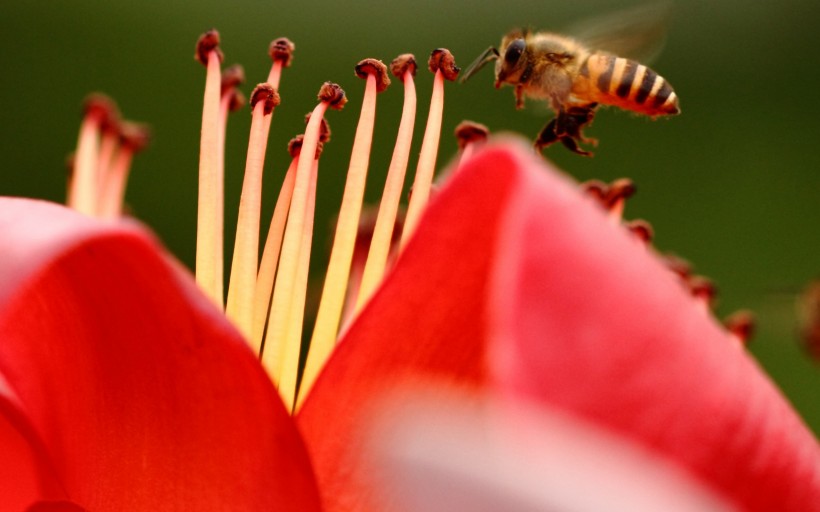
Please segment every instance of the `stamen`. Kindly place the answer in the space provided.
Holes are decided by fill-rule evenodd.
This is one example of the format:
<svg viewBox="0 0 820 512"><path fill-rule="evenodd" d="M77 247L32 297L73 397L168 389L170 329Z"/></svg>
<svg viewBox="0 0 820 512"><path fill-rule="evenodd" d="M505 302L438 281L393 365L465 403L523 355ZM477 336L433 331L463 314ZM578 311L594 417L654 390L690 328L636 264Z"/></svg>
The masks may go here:
<svg viewBox="0 0 820 512"><path fill-rule="evenodd" d="M674 254L669 253L661 256L661 259L668 269L678 276L684 281L688 279L692 272L692 264L688 261Z"/></svg>
<svg viewBox="0 0 820 512"><path fill-rule="evenodd" d="M717 288L713 281L704 276L696 275L689 275L685 281L693 297L694 297L700 301L706 311L712 310L717 296Z"/></svg>
<svg viewBox="0 0 820 512"><path fill-rule="evenodd" d="M486 142L489 134L489 129L485 125L471 121L464 120L456 126L455 133L461 154L458 165L456 169L460 168L460 163L469 159L475 151L477 147Z"/></svg>
<svg viewBox="0 0 820 512"><path fill-rule="evenodd" d="M624 227L633 234L646 245L650 245L654 236L654 231L650 223L642 219L636 219L624 223Z"/></svg>
<svg viewBox="0 0 820 512"><path fill-rule="evenodd" d="M595 200L602 206L606 208L606 199L609 188L607 184L599 180L589 180L579 184L582 192Z"/></svg>
<svg viewBox="0 0 820 512"><path fill-rule="evenodd" d="M283 366L279 386L279 390L287 410L293 412L296 397L299 363L306 297L315 208L316 185L320 150L318 150L311 169L310 183L307 206L304 223L304 231L301 241L300 256L296 273L296 284L294 298L290 310L288 337L284 346L285 350L282 358Z"/></svg>
<svg viewBox="0 0 820 512"><path fill-rule="evenodd" d="M202 35L197 43L195 58L207 68L203 106L200 151L197 235L196 266L196 280L205 294L222 308L223 302L221 290L222 274L222 222L219 218L219 207L221 203L220 168L220 101L221 79L220 66L222 59L222 54L218 47L220 34L215 30L211 30Z"/></svg>
<svg viewBox="0 0 820 512"><path fill-rule="evenodd" d="M625 178L621 178L610 183L605 199L606 207L610 212L610 216L614 221L619 222L622 218L626 200L635 194L636 188L632 180Z"/></svg>
<svg viewBox="0 0 820 512"><path fill-rule="evenodd" d="M253 305L258 266L259 235L263 171L269 128L269 120L274 109L280 102L280 97L269 83L261 83L255 88L251 96L252 118L245 172L239 210L226 313L244 335L250 342L253 328Z"/></svg>
<svg viewBox="0 0 820 512"><path fill-rule="evenodd" d="M443 111L444 78L451 81L455 80L460 70L455 64L454 58L448 50L439 48L433 51L428 63L430 71L435 73L430 109L413 185L413 192L409 204L400 246L404 247L412 235L430 196L430 190L434 173L441 128Z"/></svg>
<svg viewBox="0 0 820 512"><path fill-rule="evenodd" d="M353 145L346 183L322 294L307 358L305 373L303 380L308 389L334 347L340 323L359 223L366 181L375 120L377 93L385 90L390 83L385 65L380 61L373 59L365 59L357 64L355 71L360 78L366 79L366 86L359 120Z"/></svg>
<svg viewBox="0 0 820 512"><path fill-rule="evenodd" d="M99 214L101 218L112 219L119 218L123 213L124 197L132 160L134 155L146 148L150 141L150 131L147 126L135 123L125 122L120 125L119 144L119 150L103 182L100 200L100 207Z"/></svg>
<svg viewBox="0 0 820 512"><path fill-rule="evenodd" d="M404 103L397 137L387 176L369 251L363 274L356 307L357 311L363 307L381 281L384 274L393 237L411 146L416 110L416 93L413 79L417 68L413 54L403 54L392 61L391 66L392 75L404 82Z"/></svg>
<svg viewBox="0 0 820 512"><path fill-rule="evenodd" d="M309 205L308 197L310 192L311 169L315 159L300 158L297 167L292 199L281 250L279 266L271 304L270 315L262 353L262 363L274 382L278 384L282 375L286 346L293 338L298 344L301 333L289 334L296 292L296 278L305 229L306 212ZM319 95L320 102L314 109L306 129L301 154L315 154L319 140L322 117L328 107L341 109L346 101L344 92L338 85L327 82L322 86ZM286 396L291 393L280 386L280 392L286 400L293 401L293 396Z"/></svg>
<svg viewBox="0 0 820 512"><path fill-rule="evenodd" d="M271 298L282 241L293 192L295 176L304 136L300 135L289 141L288 150L292 159L283 181L271 221L258 272L254 302L254 325L253 329L252 346L256 352L261 355L262 344ZM322 142L320 137L320 142L317 148L317 160L321 152Z"/></svg>
<svg viewBox="0 0 820 512"><path fill-rule="evenodd" d="M216 183L217 190L216 223L215 234L217 247L222 248L224 244L224 215L225 149L227 130L227 124L229 113L237 110L243 106L246 101L244 95L236 88L246 81L243 67L237 63L225 69L222 74L220 107L219 124L218 165ZM219 297L224 297L224 281L222 277L224 266L224 251L220 250L214 255L215 264L219 277L215 282L216 289L215 293Z"/></svg>
<svg viewBox="0 0 820 512"><path fill-rule="evenodd" d="M754 313L748 310L739 310L726 317L723 322L724 325L729 332L734 335L741 345L748 346L754 335L756 328L756 321Z"/></svg>
<svg viewBox="0 0 820 512"><path fill-rule="evenodd" d="M96 215L98 210L99 190L99 170L100 132L101 128L108 120L116 117L117 107L111 99L101 94L93 94L84 101L84 117L79 134L71 188L68 199L68 206L82 213L92 216Z"/></svg>
<svg viewBox="0 0 820 512"><path fill-rule="evenodd" d="M98 181L97 186L98 195L97 216L104 217L102 201L105 201L105 192L106 183L113 161L114 155L118 148L120 137L120 125L121 121L116 113L105 119L101 126L101 139L99 149L97 165L97 177Z"/></svg>
<svg viewBox="0 0 820 512"><path fill-rule="evenodd" d="M274 88L278 90L279 86L282 68L290 66L292 61L293 53L295 49L295 45L288 38L282 37L271 41L269 48L269 54L272 61L272 66L267 80Z"/></svg>

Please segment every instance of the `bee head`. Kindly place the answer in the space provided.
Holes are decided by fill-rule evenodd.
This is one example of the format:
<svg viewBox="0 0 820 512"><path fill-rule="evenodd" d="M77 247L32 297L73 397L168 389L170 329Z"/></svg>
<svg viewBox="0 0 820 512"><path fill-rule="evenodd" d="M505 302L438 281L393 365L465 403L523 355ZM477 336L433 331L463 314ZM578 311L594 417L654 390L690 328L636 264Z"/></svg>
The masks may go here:
<svg viewBox="0 0 820 512"><path fill-rule="evenodd" d="M527 44L525 38L519 33L507 35L502 41L500 52L500 57L496 63L496 87L500 87L502 83L517 83L526 67L527 59Z"/></svg>

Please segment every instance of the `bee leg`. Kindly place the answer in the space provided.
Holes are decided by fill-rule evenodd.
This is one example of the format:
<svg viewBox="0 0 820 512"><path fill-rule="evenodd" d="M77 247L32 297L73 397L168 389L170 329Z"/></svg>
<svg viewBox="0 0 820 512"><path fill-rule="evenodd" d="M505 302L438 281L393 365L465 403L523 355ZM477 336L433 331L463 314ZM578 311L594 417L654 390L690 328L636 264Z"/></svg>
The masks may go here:
<svg viewBox="0 0 820 512"><path fill-rule="evenodd" d="M561 139L562 144L570 150L577 154L584 156L592 157L594 153L581 149L576 139L567 136L562 138Z"/></svg>
<svg viewBox="0 0 820 512"><path fill-rule="evenodd" d="M585 137L582 131L585 127L591 124L595 115L595 110L597 107L597 103L593 103L589 105L581 107L570 107L565 113L565 119L566 133L574 139L581 142L597 145L597 140Z"/></svg>
<svg viewBox="0 0 820 512"><path fill-rule="evenodd" d="M519 85L515 86L516 109L520 110L524 108L524 95L523 86Z"/></svg>
<svg viewBox="0 0 820 512"><path fill-rule="evenodd" d="M584 127L592 122L597 104L591 104L583 107L574 106L567 109L560 108L554 123L555 138L561 141L563 145L575 153L586 156L592 156L591 152L583 150L578 143L586 143L597 144L596 140L587 138L583 135L582 131Z"/></svg>
<svg viewBox="0 0 820 512"><path fill-rule="evenodd" d="M558 141L559 137L556 132L556 127L558 118L554 118L548 123L547 123L538 135L534 143L534 147L539 153L546 147Z"/></svg>

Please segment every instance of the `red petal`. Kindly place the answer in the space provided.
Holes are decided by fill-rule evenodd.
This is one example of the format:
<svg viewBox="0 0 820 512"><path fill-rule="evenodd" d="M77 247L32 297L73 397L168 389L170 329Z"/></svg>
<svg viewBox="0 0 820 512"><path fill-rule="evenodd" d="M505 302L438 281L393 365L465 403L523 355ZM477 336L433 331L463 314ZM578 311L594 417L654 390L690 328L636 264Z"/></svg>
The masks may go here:
<svg viewBox="0 0 820 512"><path fill-rule="evenodd" d="M136 226L106 225L84 218L55 205L27 200L0 199L0 232L4 233L0 253L0 370L34 432L19 432L35 446L41 441L68 499L90 510L318 510L318 500L310 465L298 435L266 375L239 335L197 289L188 276L159 251L154 241ZM59 501L44 506L57 506L62 498L41 490L43 499ZM27 461L16 458L2 461L8 466ZM11 421L6 409L0 409L6 422ZM39 472L50 473L40 462Z"/></svg>
<svg viewBox="0 0 820 512"><path fill-rule="evenodd" d="M508 172L519 175L516 198L501 229L505 234L498 253L495 304L498 349L493 360L503 381L517 394L566 409L642 443L683 466L746 510L820 510L820 450L815 439L751 357L695 302L657 258L578 193L575 186L553 173L543 173L533 158L504 152ZM485 153L484 160L500 161L502 156Z"/></svg>
<svg viewBox="0 0 820 512"><path fill-rule="evenodd" d="M492 262L491 248L495 246L499 221L512 187L512 179L503 168L493 169L493 158L484 160L484 168L475 168L476 177L467 168L455 177L453 185L439 192L394 269L341 341L298 415L297 420L311 455L326 511L359 510L366 506L367 491L356 484L357 455L363 422L367 424L369 411L384 392L405 385L413 385L430 378L440 378L469 387L486 381L485 349L486 329L485 305Z"/></svg>

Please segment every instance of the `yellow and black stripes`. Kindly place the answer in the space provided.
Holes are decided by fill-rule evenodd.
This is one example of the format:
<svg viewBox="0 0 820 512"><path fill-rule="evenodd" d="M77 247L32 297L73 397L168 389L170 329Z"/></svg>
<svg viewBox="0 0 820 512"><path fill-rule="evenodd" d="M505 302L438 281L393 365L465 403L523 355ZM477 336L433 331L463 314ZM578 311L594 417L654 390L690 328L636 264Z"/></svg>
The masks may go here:
<svg viewBox="0 0 820 512"><path fill-rule="evenodd" d="M674 91L667 81L651 69L635 61L603 54L592 54L581 67L578 80L572 91L580 99L587 101L597 101L652 116L663 115L671 115L679 113L678 99Z"/></svg>

